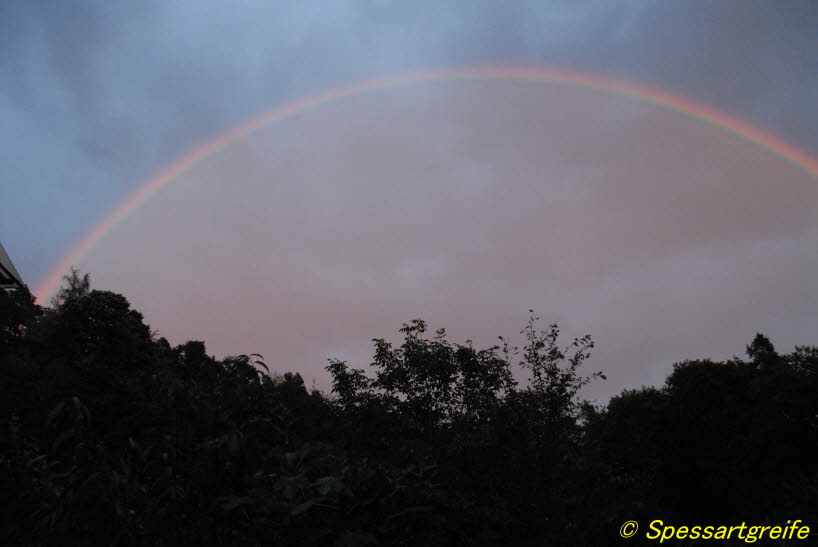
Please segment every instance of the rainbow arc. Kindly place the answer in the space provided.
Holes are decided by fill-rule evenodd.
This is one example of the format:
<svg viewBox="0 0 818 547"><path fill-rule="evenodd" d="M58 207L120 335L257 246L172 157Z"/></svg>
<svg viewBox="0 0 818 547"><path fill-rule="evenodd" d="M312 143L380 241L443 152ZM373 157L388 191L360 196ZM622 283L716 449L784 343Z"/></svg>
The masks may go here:
<svg viewBox="0 0 818 547"><path fill-rule="evenodd" d="M105 235L168 184L205 159L273 123L328 103L349 97L409 84L453 80L502 80L578 87L616 95L652 105L690 117L759 147L771 155L787 162L811 176L818 179L818 161L804 151L776 136L743 121L683 97L637 84L591 74L552 69L498 66L478 67L434 70L373 79L324 91L267 111L204 142L156 172L91 229L65 256L34 291L42 302L56 291L63 275L74 265L84 258Z"/></svg>

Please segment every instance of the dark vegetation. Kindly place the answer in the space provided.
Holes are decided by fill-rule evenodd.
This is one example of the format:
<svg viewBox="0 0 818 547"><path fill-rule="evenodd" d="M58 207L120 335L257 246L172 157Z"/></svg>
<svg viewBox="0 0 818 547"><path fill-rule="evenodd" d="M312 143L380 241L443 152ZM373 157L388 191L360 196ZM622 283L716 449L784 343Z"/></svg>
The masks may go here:
<svg viewBox="0 0 818 547"><path fill-rule="evenodd" d="M203 342L191 341L175 347L152 333L122 295L91 289L87 278L74 274L49 308L37 307L28 291L0 292L0 417L0 472L2 540L5 545L591 545L616 544L620 524L626 520L724 524L744 521L760 524L812 518L818 507L818 348L802 347L781 356L761 334L747 347L748 360L692 361L677 364L663 387L624 391L601 409L579 400L581 387L598 375L584 376L580 369L594 344L586 336L563 348L556 325L540 331L535 317L523 331L526 346L479 349L449 342L443 330L430 334L420 319L404 325L402 346L375 339L375 357L368 372L334 360L328 366L334 389L330 396L306 388L299 374L269 374L258 356L244 355L217 360L207 355ZM518 386L510 371L518 364L528 369L532 381Z"/></svg>

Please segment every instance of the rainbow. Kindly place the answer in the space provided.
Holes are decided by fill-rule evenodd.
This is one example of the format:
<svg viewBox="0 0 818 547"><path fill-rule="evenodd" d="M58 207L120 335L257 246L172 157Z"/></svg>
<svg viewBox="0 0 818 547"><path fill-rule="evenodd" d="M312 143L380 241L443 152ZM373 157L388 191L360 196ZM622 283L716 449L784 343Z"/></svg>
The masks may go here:
<svg viewBox="0 0 818 547"><path fill-rule="evenodd" d="M235 142L275 122L324 104L352 96L407 84L461 79L505 80L571 86L600 91L651 104L698 120L755 145L812 176L818 178L818 161L799 148L750 124L680 96L641 85L601 76L557 69L497 66L474 67L434 70L373 79L324 91L267 111L216 136L199 145L155 173L99 222L73 247L35 290L35 294L42 301L56 291L64 274L84 257L110 230L177 177L206 158L228 147Z"/></svg>

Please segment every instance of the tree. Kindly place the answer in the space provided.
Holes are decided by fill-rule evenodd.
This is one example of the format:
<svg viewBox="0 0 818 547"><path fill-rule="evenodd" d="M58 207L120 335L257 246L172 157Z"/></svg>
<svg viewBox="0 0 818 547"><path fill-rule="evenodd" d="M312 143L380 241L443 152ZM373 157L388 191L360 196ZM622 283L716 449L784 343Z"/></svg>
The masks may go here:
<svg viewBox="0 0 818 547"><path fill-rule="evenodd" d="M590 357L590 351L595 346L589 334L575 340L567 347L561 350L558 344L560 330L557 324L551 324L546 331L537 330L538 319L530 309L531 316L528 323L521 333L525 336L526 342L524 347L520 366L531 372L531 383L530 387L543 418L547 421L563 418L575 419L582 404L579 398L580 390L594 378L605 379L604 373L599 372L594 373L590 376L579 375L579 369L583 362ZM563 365L567 358L567 367Z"/></svg>
<svg viewBox="0 0 818 547"><path fill-rule="evenodd" d="M91 284L89 272L81 275L78 269L72 267L69 274L63 276L63 285L51 299L50 304L52 308L57 309L61 307L67 302L73 299L87 295L90 291Z"/></svg>
<svg viewBox="0 0 818 547"><path fill-rule="evenodd" d="M40 327L48 332L40 333L57 342L61 357L79 366L103 364L107 367L122 368L134 368L149 362L148 356L152 350L151 329L144 323L142 314L132 308L124 296L108 291L93 290L83 294L85 287L83 282L79 291L72 292Z"/></svg>
<svg viewBox="0 0 818 547"><path fill-rule="evenodd" d="M26 286L12 291L7 291L0 289L0 354L10 349L12 342L19 341L32 326L42 313L42 309L35 304L35 299Z"/></svg>
<svg viewBox="0 0 818 547"><path fill-rule="evenodd" d="M432 338L426 337L427 325L423 320L417 319L401 327L405 339L400 347L395 347L383 339L374 339L375 354L372 366L375 370L375 377L370 379L362 369L350 369L344 362L333 361L326 367L333 378L333 389L342 408L347 409L376 404L389 411L397 414L416 431L429 433L439 429L450 427L454 422L484 420L515 385L508 362L499 356L499 346L476 351L469 342L463 345L449 343L444 329L438 330Z"/></svg>
<svg viewBox="0 0 818 547"><path fill-rule="evenodd" d="M779 362L779 357L768 337L758 332L751 343L746 348L747 355L751 358L753 366L762 369L768 369L776 366Z"/></svg>

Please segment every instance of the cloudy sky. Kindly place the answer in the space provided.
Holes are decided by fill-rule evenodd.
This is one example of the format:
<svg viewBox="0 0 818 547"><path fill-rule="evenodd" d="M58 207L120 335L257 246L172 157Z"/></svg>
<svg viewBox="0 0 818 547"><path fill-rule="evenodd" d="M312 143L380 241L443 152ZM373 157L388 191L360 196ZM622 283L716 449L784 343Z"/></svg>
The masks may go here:
<svg viewBox="0 0 818 547"><path fill-rule="evenodd" d="M661 382L675 360L705 356L724 358L739 353L757 330L767 332L781 349L818 341L818 178L776 156L709 124L649 103L591 89L536 82L450 79L393 86L327 103L270 125L191 167L113 229L76 265L91 272L98 287L124 292L155 329L175 343L202 338L216 355L258 352L277 370L297 370L323 387L325 359L335 355L365 366L371 337L392 337L401 323L417 317L482 344L519 332L531 307L547 322L559 321L568 337L590 332L598 344L588 370L604 369L611 379L592 393L601 397L625 388ZM77 242L156 171L210 139L269 109L344 85L412 72L487 65L569 70L669 92L749 123L818 158L818 3L807 1L441 1L39 2L5 0L0 5L0 124L2 171L0 239L29 285L38 287Z"/></svg>

